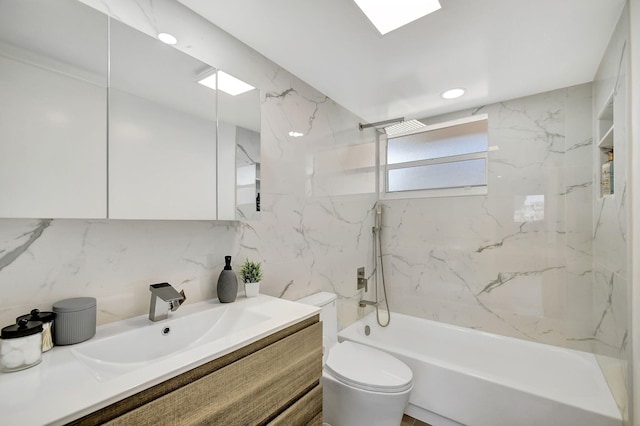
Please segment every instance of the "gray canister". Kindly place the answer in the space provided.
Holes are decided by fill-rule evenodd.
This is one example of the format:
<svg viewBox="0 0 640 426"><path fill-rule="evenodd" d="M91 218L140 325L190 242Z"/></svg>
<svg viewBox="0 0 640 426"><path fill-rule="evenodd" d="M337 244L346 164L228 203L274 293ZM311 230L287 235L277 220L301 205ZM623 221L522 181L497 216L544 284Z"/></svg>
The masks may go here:
<svg viewBox="0 0 640 426"><path fill-rule="evenodd" d="M79 343L89 339L95 335L96 331L96 299L92 297L79 297L59 301L53 304L53 310L57 315L54 328L54 343L57 345L69 345Z"/></svg>

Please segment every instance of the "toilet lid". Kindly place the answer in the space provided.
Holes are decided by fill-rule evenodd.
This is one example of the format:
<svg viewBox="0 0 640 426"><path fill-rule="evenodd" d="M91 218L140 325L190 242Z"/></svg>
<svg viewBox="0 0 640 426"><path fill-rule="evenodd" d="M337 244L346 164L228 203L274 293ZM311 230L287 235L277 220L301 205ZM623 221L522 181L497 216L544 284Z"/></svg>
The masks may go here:
<svg viewBox="0 0 640 426"><path fill-rule="evenodd" d="M361 389L385 393L396 393L411 389L413 374L409 367L401 361L387 353L361 344L345 341L334 346L330 351L325 367L326 371L337 379L347 384Z"/></svg>

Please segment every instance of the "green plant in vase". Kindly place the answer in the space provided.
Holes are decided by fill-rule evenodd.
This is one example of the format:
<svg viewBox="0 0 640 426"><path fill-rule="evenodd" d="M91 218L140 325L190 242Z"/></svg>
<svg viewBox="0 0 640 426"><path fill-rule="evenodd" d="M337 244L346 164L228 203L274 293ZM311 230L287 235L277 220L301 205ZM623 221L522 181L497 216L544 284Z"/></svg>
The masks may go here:
<svg viewBox="0 0 640 426"><path fill-rule="evenodd" d="M259 292L259 288L260 282L263 278L263 274L261 270L261 262L253 262L247 259L240 269L240 275L245 285L245 293L246 297L255 297Z"/></svg>

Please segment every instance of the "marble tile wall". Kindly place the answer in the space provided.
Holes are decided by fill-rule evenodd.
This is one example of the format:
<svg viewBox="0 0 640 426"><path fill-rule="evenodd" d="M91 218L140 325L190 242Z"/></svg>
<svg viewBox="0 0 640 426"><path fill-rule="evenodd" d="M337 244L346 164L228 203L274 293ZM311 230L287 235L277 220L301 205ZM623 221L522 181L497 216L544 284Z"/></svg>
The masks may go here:
<svg viewBox="0 0 640 426"><path fill-rule="evenodd" d="M92 296L98 299L98 322L102 324L148 312L149 294L148 285L159 282L168 282L184 290L191 301L215 297L215 279L224 263L223 257L238 246L237 223L174 221L59 220L24 220L2 219L0 223L0 291L3 296L0 300L0 322L3 326L12 323L17 315L28 312L34 307L47 311L55 301L70 297Z"/></svg>
<svg viewBox="0 0 640 426"><path fill-rule="evenodd" d="M593 224L593 264L594 286L592 328L594 337L591 343L591 350L596 353L607 379L625 418L629 416L627 406L629 382L628 365L630 347L628 334L630 313L629 262L627 243L628 210L627 171L630 150L628 126L629 12L627 6L624 10L610 41L594 81L594 115L596 119L594 134L599 135L600 130L597 118L607 102L613 96L614 142L615 155L614 162L614 195L602 197L598 189L594 189ZM594 181L600 177L596 169L600 167L602 154L596 144L593 150L594 164Z"/></svg>
<svg viewBox="0 0 640 426"><path fill-rule="evenodd" d="M391 310L506 335L572 348L589 349L592 296L591 269L592 149L591 84L586 84L438 117L423 121L433 123L476 113L487 113L489 117L489 145L495 148L489 152L488 194L484 196L390 200L384 200L383 250Z"/></svg>
<svg viewBox="0 0 640 426"><path fill-rule="evenodd" d="M217 278L227 254L233 255L235 270L246 257L263 262L265 275L261 291L266 294L293 299L322 290L338 292L340 313L347 319L357 316L356 268L370 262L370 239L367 231L372 226L374 134L358 130L358 118L328 98L175 1L114 1L86 0L88 5L109 13L139 30L155 34L159 26L169 23L186 41L183 47L190 54L255 84L262 92L262 220L253 222L194 221L42 220L0 219L0 322L4 327L34 307L47 311L53 302L67 297L94 296L98 299L98 322L102 324L148 312L149 284L166 281L185 291L190 302L214 297ZM291 131L305 133L301 138L289 136Z"/></svg>

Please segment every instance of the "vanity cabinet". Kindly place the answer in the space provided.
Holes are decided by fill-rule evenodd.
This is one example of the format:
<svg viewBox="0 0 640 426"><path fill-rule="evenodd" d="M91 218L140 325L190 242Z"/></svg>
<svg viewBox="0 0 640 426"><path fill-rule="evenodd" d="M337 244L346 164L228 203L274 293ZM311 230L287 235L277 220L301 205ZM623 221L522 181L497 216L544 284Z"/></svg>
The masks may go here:
<svg viewBox="0 0 640 426"><path fill-rule="evenodd" d="M322 425L322 389L320 383L322 371L322 325L317 315L235 351L75 421L71 425L154 425L159 424L182 425L318 425Z"/></svg>

